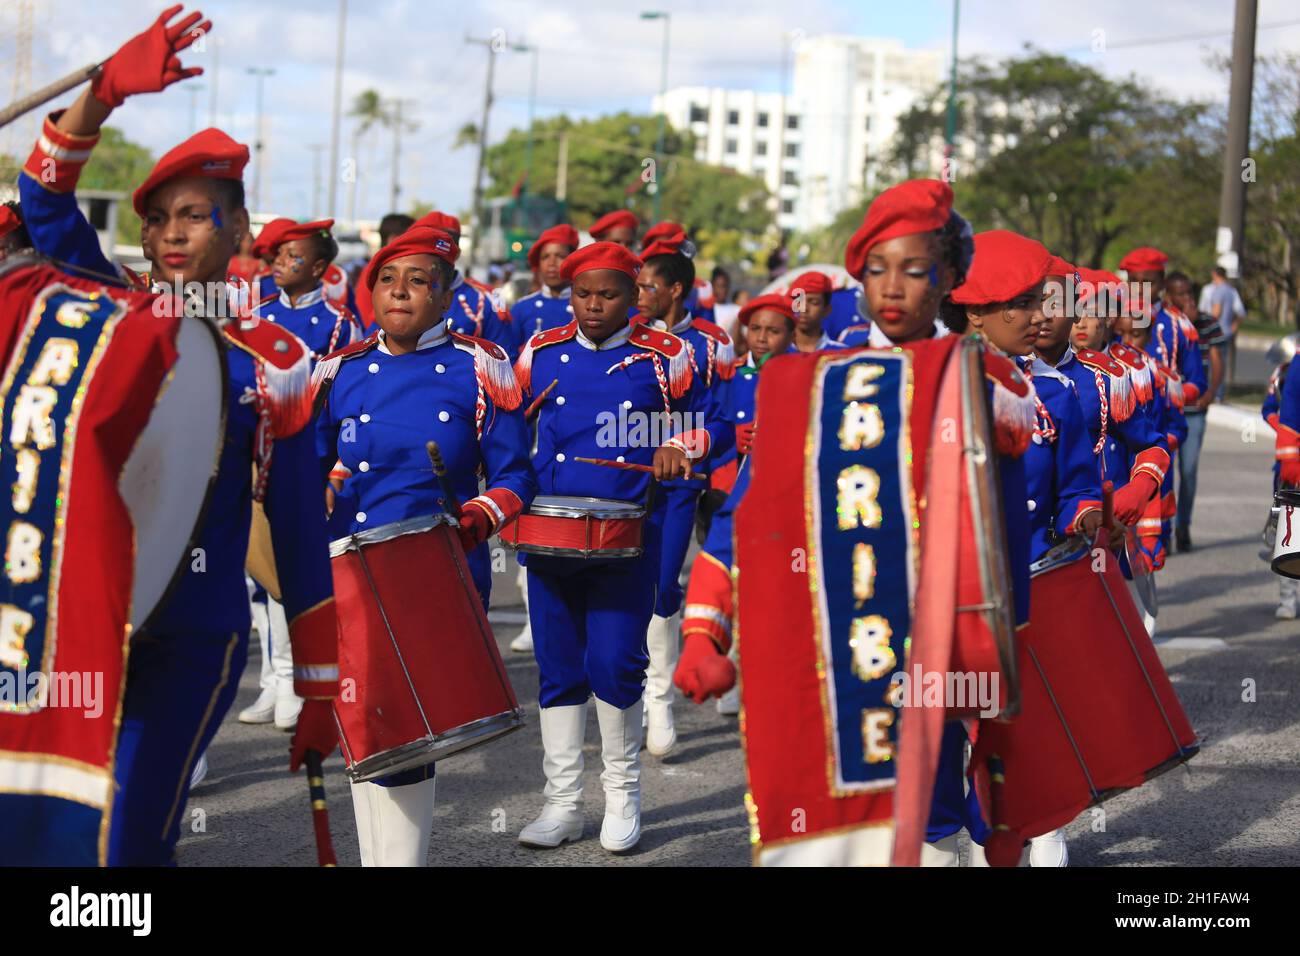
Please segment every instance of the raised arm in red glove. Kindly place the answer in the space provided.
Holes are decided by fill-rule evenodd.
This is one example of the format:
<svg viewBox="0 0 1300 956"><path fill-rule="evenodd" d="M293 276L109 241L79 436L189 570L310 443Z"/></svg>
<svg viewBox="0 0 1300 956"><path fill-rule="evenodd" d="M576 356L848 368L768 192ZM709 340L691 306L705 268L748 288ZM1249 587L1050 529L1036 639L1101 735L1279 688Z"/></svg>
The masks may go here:
<svg viewBox="0 0 1300 956"><path fill-rule="evenodd" d="M291 743L290 772L297 773L308 750L316 750L323 759L333 752L338 742L338 733L333 712L333 702L328 700L309 699L304 702Z"/></svg>
<svg viewBox="0 0 1300 956"><path fill-rule="evenodd" d="M1159 485L1153 477L1147 474L1141 473L1134 477L1114 495L1114 513L1117 521L1128 526L1133 526L1138 522L1146 505L1159 490Z"/></svg>
<svg viewBox="0 0 1300 956"><path fill-rule="evenodd" d="M702 703L712 696L721 696L734 686L736 679L736 670L732 662L707 635L700 633L687 634L674 676L674 682L682 693L696 703Z"/></svg>
<svg viewBox="0 0 1300 956"><path fill-rule="evenodd" d="M119 107L129 95L158 92L183 79L202 74L202 68L182 68L177 54L211 29L211 21L202 21L202 13L195 11L175 25L167 26L168 22L182 10L182 5L178 4L165 10L151 27L127 42L105 64L92 85L92 92L99 101L112 108Z"/></svg>

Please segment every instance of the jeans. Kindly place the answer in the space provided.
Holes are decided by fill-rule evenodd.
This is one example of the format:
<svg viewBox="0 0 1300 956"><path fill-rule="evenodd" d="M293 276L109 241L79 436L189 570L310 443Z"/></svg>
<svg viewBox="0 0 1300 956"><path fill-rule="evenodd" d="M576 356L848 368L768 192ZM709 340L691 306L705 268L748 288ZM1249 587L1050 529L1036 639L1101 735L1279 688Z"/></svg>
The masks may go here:
<svg viewBox="0 0 1300 956"><path fill-rule="evenodd" d="M1185 417L1188 429L1187 437L1179 448L1176 458L1179 475L1179 483L1177 495L1177 527L1186 531L1190 530L1192 513L1196 489L1196 478L1198 463L1206 425L1206 414L1202 412L1188 412Z"/></svg>

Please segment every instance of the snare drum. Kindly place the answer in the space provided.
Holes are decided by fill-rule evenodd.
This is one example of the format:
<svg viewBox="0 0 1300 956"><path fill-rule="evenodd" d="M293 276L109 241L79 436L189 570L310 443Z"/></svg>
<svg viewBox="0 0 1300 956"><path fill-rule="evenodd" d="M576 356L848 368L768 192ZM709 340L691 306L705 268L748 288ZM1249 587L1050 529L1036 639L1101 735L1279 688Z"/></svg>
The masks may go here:
<svg viewBox="0 0 1300 956"><path fill-rule="evenodd" d="M581 558L619 558L640 556L643 552L642 531L646 510L643 503L587 497L537 496L528 511L501 533L502 540L518 550L534 554Z"/></svg>
<svg viewBox="0 0 1300 956"><path fill-rule="evenodd" d="M1272 570L1277 574L1300 580L1300 513L1300 489L1280 488L1275 492L1274 509L1275 517L1269 519L1274 528L1275 540L1273 544Z"/></svg>
<svg viewBox="0 0 1300 956"><path fill-rule="evenodd" d="M520 728L523 718L451 521L445 514L391 523L331 543L331 564L339 624L340 694L334 705L343 756L352 780L362 782L431 763Z"/></svg>

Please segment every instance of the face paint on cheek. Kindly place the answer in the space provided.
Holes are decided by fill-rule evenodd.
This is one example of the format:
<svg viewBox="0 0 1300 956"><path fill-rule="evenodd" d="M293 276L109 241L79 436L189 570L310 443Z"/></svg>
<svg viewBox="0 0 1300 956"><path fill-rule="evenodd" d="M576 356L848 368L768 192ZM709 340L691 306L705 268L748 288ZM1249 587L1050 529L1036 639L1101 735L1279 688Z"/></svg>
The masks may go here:
<svg viewBox="0 0 1300 956"><path fill-rule="evenodd" d="M931 266L928 273L929 282L932 287L937 287L939 284L938 264Z"/></svg>
<svg viewBox="0 0 1300 956"><path fill-rule="evenodd" d="M210 214L215 230L221 230L223 227L223 222L220 211L217 207L213 207Z"/></svg>

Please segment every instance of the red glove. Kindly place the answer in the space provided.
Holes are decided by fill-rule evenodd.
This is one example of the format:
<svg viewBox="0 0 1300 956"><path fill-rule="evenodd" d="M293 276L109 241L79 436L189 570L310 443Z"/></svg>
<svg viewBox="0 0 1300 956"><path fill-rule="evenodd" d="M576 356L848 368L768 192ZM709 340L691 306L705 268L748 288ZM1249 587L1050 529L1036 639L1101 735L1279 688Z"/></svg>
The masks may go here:
<svg viewBox="0 0 1300 956"><path fill-rule="evenodd" d="M492 527L492 521L484 509L475 504L468 504L463 508L459 521L458 535L464 549L467 554L487 539L491 535Z"/></svg>
<svg viewBox="0 0 1300 956"><path fill-rule="evenodd" d="M194 12L175 25L168 27L166 23L182 10L182 5L178 4L165 10L151 27L127 42L104 65L92 83L92 92L99 101L113 108L119 107L129 95L157 92L183 79L202 74L202 68L183 69L176 55L212 28L211 21L203 21L201 12Z"/></svg>
<svg viewBox="0 0 1300 956"><path fill-rule="evenodd" d="M1282 484L1290 486L1300 486L1300 459L1290 459L1281 462L1280 467L1279 477Z"/></svg>
<svg viewBox="0 0 1300 956"><path fill-rule="evenodd" d="M290 772L295 774L300 767L308 750L316 750L323 759L333 752L337 744L338 734L333 711L332 701L326 700L309 699L305 701L301 711L291 745Z"/></svg>
<svg viewBox="0 0 1300 956"><path fill-rule="evenodd" d="M702 703L713 696L721 696L734 686L736 679L735 666L727 656L720 653L717 647L708 636L698 633L686 635L685 641L674 676L674 682L682 693L696 703Z"/></svg>
<svg viewBox="0 0 1300 956"><path fill-rule="evenodd" d="M1177 437L1171 433L1166 435L1168 445L1171 453L1176 452L1179 446L1179 441Z"/></svg>
<svg viewBox="0 0 1300 956"><path fill-rule="evenodd" d="M737 453L741 455L747 455L751 453L755 430L756 423L751 421L743 424L737 425L735 430L736 434L736 443Z"/></svg>
<svg viewBox="0 0 1300 956"><path fill-rule="evenodd" d="M1142 472L1134 477L1122 488L1114 494L1113 503L1115 519L1126 526L1134 526L1140 518L1146 505L1160 489L1153 476Z"/></svg>

